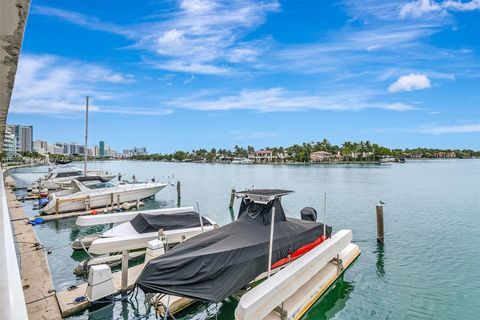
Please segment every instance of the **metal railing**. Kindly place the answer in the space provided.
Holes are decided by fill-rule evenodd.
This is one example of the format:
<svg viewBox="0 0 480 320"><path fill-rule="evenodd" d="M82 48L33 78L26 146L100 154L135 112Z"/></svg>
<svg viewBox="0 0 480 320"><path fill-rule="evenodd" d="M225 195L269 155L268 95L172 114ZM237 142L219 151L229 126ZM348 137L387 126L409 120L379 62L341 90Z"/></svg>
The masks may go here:
<svg viewBox="0 0 480 320"><path fill-rule="evenodd" d="M0 170L0 319L28 319L27 312L16 254L9 214L5 189L3 174L3 170Z"/></svg>

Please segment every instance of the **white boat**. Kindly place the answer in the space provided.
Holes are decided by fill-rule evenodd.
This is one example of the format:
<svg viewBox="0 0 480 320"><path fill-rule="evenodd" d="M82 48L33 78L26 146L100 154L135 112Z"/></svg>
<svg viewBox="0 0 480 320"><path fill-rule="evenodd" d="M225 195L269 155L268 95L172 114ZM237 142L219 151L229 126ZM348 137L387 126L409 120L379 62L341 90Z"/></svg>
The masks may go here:
<svg viewBox="0 0 480 320"><path fill-rule="evenodd" d="M254 162L253 160L245 158L235 158L230 162L233 164L253 164Z"/></svg>
<svg viewBox="0 0 480 320"><path fill-rule="evenodd" d="M385 156L383 157L379 160L380 165L381 164L384 164L391 163L396 161L394 157L389 156Z"/></svg>
<svg viewBox="0 0 480 320"><path fill-rule="evenodd" d="M61 213L94 209L117 205L127 202L142 200L153 196L166 186L166 183L140 183L112 185L99 177L80 177L73 179L68 189L62 190L49 195L50 202L40 211L45 214Z"/></svg>
<svg viewBox="0 0 480 320"><path fill-rule="evenodd" d="M215 229L215 221L205 216L201 216L190 207L178 208L143 211L138 212L131 220L118 225L107 231L99 235L99 237L90 243L89 249L89 253L94 254L103 254L122 251L123 250L134 250L146 248L149 241L153 240L158 238L160 229L167 239L168 245L179 243L200 233ZM83 217L79 222L83 225L92 225L92 222L88 222L88 219L99 222L104 222L106 219L96 219L104 216L111 221L118 221L117 217L111 215L118 215L119 219L123 214L108 214L99 216Z"/></svg>
<svg viewBox="0 0 480 320"><path fill-rule="evenodd" d="M79 168L75 167L62 167L58 168L55 168L48 174L43 178L32 184L31 189L41 189L56 190L68 187L71 183L73 179L83 176L83 170ZM107 181L111 180L116 176L110 173L97 170L87 170L87 176L98 176Z"/></svg>

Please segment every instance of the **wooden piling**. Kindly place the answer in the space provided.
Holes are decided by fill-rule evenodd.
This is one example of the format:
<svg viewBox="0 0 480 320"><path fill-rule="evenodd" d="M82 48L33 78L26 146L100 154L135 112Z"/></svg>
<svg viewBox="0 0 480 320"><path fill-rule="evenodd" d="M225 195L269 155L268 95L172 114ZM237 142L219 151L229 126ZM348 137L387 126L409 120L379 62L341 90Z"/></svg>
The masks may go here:
<svg viewBox="0 0 480 320"><path fill-rule="evenodd" d="M177 187L176 185L177 191L177 207L180 207L181 203L181 186L180 181L177 181Z"/></svg>
<svg viewBox="0 0 480 320"><path fill-rule="evenodd" d="M232 188L230 198L229 207L230 209L233 208L235 197L235 188Z"/></svg>
<svg viewBox="0 0 480 320"><path fill-rule="evenodd" d="M376 206L376 210L377 230L377 241L383 243L384 241L384 226L383 209L383 205L380 205Z"/></svg>
<svg viewBox="0 0 480 320"><path fill-rule="evenodd" d="M128 283L128 265L129 255L128 250L123 250L122 255L121 270L122 274L121 281L121 288L122 292L126 292Z"/></svg>

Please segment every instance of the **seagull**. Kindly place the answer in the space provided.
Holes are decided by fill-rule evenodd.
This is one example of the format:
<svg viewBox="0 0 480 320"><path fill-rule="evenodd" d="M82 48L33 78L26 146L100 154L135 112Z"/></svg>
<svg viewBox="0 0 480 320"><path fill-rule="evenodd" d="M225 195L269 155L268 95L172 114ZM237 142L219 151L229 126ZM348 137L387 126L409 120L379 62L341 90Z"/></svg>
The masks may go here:
<svg viewBox="0 0 480 320"><path fill-rule="evenodd" d="M383 204L387 204L381 200L380 201L379 200L380 204L385 205Z"/></svg>

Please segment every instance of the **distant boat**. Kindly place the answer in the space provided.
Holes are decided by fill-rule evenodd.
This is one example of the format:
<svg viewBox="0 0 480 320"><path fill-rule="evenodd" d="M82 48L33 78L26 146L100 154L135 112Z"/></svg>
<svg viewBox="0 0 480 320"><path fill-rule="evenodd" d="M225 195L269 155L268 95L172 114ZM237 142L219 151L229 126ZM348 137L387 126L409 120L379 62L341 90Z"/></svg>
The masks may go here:
<svg viewBox="0 0 480 320"><path fill-rule="evenodd" d="M385 156L383 157L379 160L380 165L381 164L385 164L395 162L395 158L394 158L390 156Z"/></svg>
<svg viewBox="0 0 480 320"><path fill-rule="evenodd" d="M254 162L253 160L245 158L235 158L230 162L233 164L253 164Z"/></svg>
<svg viewBox="0 0 480 320"><path fill-rule="evenodd" d="M68 159L60 160L62 159L57 159L53 162L56 164L61 165L68 164L72 162L73 161Z"/></svg>
<svg viewBox="0 0 480 320"><path fill-rule="evenodd" d="M100 177L90 177L80 177L73 179L69 189L59 191L49 195L50 203L41 210L43 214L66 213L64 212L79 211L97 208L103 208L111 206L115 203L121 203L135 201L145 199L153 196L166 186L166 183L143 183L125 184L114 185L105 180Z"/></svg>

